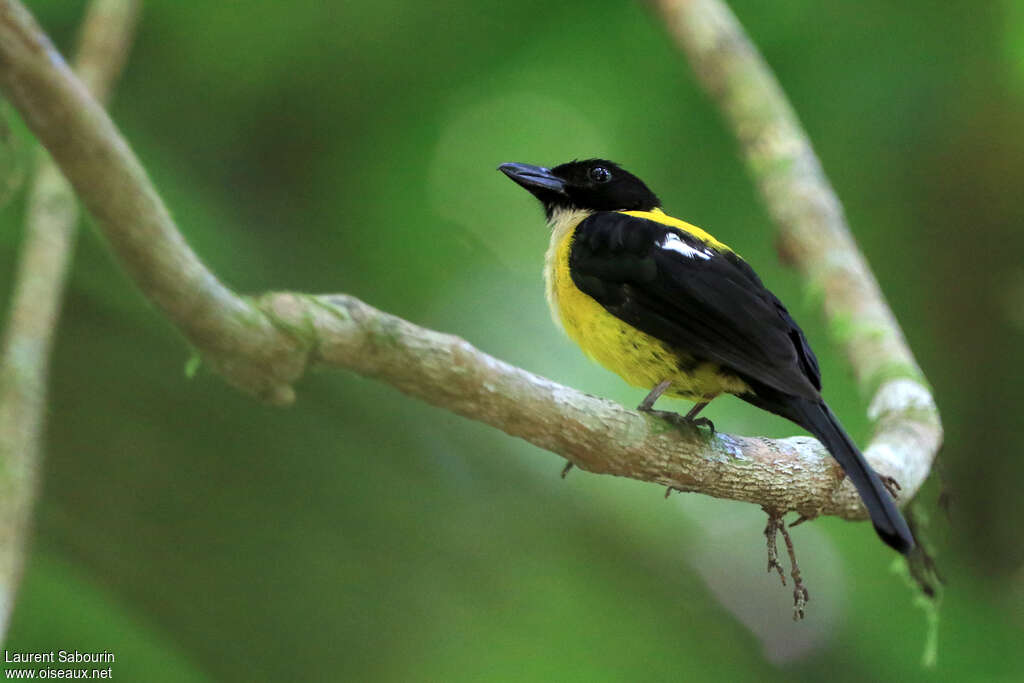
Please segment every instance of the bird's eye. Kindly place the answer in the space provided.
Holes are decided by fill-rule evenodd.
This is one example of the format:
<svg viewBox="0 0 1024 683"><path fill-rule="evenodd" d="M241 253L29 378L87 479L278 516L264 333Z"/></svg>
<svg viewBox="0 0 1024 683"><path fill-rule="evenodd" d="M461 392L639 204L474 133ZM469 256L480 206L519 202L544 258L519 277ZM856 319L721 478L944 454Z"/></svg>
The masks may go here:
<svg viewBox="0 0 1024 683"><path fill-rule="evenodd" d="M594 181L600 183L608 182L611 178L611 172L607 169L603 167L595 167L589 170L589 177Z"/></svg>

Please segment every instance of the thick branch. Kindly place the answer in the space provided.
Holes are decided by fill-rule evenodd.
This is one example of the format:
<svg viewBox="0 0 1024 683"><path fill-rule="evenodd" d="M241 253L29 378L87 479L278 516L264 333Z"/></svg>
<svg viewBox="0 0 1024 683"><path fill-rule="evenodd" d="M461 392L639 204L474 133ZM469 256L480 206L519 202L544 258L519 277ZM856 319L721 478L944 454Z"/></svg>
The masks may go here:
<svg viewBox="0 0 1024 683"><path fill-rule="evenodd" d="M710 438L676 428L656 418L558 384L491 357L458 338L416 326L346 295L318 296L281 293L264 295L259 304L271 317L295 331L313 351L311 360L385 381L408 394L470 418L479 420L563 456L585 471L633 478L722 498L750 502L780 511L795 510L808 517L831 513L852 520L866 517L852 485L841 481L841 471L816 440L806 437L775 439L718 434ZM891 449L892 459L879 459L881 471L916 489L914 474L903 466L914 450L931 446L932 431L912 417L935 410L929 394L911 382L892 382L878 391L873 408L882 427L874 443Z"/></svg>
<svg viewBox="0 0 1024 683"><path fill-rule="evenodd" d="M27 13L13 0L0 0L0 84L42 142L50 149L143 291L160 305L212 365L233 384L284 403L292 397L290 385L311 361L350 370L388 382L406 393L498 428L565 457L585 470L635 478L720 497L751 502L780 511L796 510L809 517L824 513L860 519L865 515L850 484L839 485L839 469L814 440L800 437L776 440L718 435L708 441L696 434L682 433L655 419L551 382L497 360L448 335L427 330L374 309L350 297L269 294L254 302L237 296L221 285L187 248L140 166L103 111L77 86ZM871 404L877 430L869 455L883 473L897 478L908 496L920 486L941 434L930 393L915 379L903 377L882 383ZM859 260L848 237L833 257L844 263ZM883 308L876 286L868 295ZM857 353L853 362L869 362Z"/></svg>
<svg viewBox="0 0 1024 683"><path fill-rule="evenodd" d="M36 495L46 391L49 354L59 315L66 274L74 241L78 212L73 191L45 152L39 152L36 178L30 193L22 247L2 349L3 374L0 378L0 589L0 633L5 632L25 552L31 507ZM105 100L127 53L138 9L137 0L97 0L91 4L81 32L76 69L100 102Z"/></svg>

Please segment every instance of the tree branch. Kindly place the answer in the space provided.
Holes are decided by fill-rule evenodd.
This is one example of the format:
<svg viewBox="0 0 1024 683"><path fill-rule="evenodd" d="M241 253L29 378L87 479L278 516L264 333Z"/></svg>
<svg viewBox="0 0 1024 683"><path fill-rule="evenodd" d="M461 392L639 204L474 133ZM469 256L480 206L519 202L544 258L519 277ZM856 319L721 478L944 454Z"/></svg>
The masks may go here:
<svg viewBox="0 0 1024 683"><path fill-rule="evenodd" d="M276 403L290 403L294 397L290 384L302 374L302 356L288 346L289 337L281 333L247 300L228 290L200 261L182 237L147 174L102 107L86 91L24 6L16 0L0 0L0 87L59 166L88 210L103 230L122 263L150 299L159 306L195 346L203 351L204 359L234 385ZM284 355L272 355L282 346L286 348Z"/></svg>
<svg viewBox="0 0 1024 683"><path fill-rule="evenodd" d="M719 0L654 0L670 32L689 59L701 85L715 101L737 139L744 160L778 228L778 246L782 260L800 270L812 291L823 293L824 310L836 342L844 348L863 393L870 396L886 381L905 377L926 387L926 382L875 279L856 246L839 201L825 176L809 141L773 74L756 50L731 11Z"/></svg>
<svg viewBox="0 0 1024 683"><path fill-rule="evenodd" d="M840 469L815 440L804 437L774 440L718 434L707 439L696 433L683 433L659 420L557 384L488 356L460 339L426 329L377 310L349 296L271 293L254 300L237 296L221 284L189 250L140 165L107 116L74 81L32 19L15 0L2 0L0 16L0 85L59 163L122 261L147 296L158 304L214 368L232 384L280 404L293 399L292 384L311 362L341 368L386 381L406 393L462 415L486 423L559 454L585 470L634 478L719 497L755 503L778 511L795 510L808 517L826 513L858 520L866 516L851 485L841 482ZM853 363L866 363L857 374L880 381L870 405L876 431L868 455L881 472L899 480L908 498L921 485L941 436L935 405L918 372L882 377L869 353L851 353ZM849 237L825 242L811 230L786 228L793 253L825 254L836 267L808 270L824 288L830 312L844 311L861 321L861 311L887 311L876 285L854 289L867 303L830 284L834 275L854 287L862 275L873 283ZM891 317L885 317L867 336L883 337L882 351L916 369ZM772 191L798 196L821 192L800 173L788 177L772 172ZM838 204L829 195L805 200L819 223L838 215ZM731 49L747 43L712 39L718 59L733 60ZM860 328L854 324L848 348L865 344ZM787 221L803 221L812 214L789 209ZM757 58L748 47L743 58ZM783 103L772 111L789 111ZM801 246L806 235L813 246Z"/></svg>
<svg viewBox="0 0 1024 683"><path fill-rule="evenodd" d="M654 0L654 4L677 43L686 53L702 86L718 105L738 141L743 158L777 226L780 257L800 271L811 290L822 294L823 307L834 340L844 349L863 394L870 398L869 415L875 430L865 455L881 473L892 474L900 483L904 500L912 497L926 478L943 439L939 416L927 384L874 277L855 244L840 203L827 180L808 139L775 78L727 6L719 0Z"/></svg>
<svg viewBox="0 0 1024 683"><path fill-rule="evenodd" d="M596 473L618 475L724 498L754 503L781 511L795 510L808 517L827 514L862 520L866 515L852 486L842 482L841 470L815 439L806 436L781 439L735 436L719 432L708 438L695 431L682 431L661 420L553 382L489 356L459 338L417 326L343 294L318 296L273 292L260 298L258 306L281 326L292 331L310 351L310 361L351 371L387 382L407 394L459 414L486 423L560 455L582 469ZM907 449L919 447L922 434L894 417L925 410L931 399L926 392L893 382L880 389L873 409L895 428L882 430L897 455L881 469L903 481L912 474L901 467Z"/></svg>
<svg viewBox="0 0 1024 683"><path fill-rule="evenodd" d="M35 182L30 191L25 226L25 236L15 278L10 312L0 354L3 371L0 380L0 634L5 632L24 558L31 508L36 496L50 349L59 316L65 281L74 241L78 210L72 190L48 155L40 149ZM95 0L90 6L80 34L76 71L99 101L104 101L121 69L131 41L138 10L137 0Z"/></svg>

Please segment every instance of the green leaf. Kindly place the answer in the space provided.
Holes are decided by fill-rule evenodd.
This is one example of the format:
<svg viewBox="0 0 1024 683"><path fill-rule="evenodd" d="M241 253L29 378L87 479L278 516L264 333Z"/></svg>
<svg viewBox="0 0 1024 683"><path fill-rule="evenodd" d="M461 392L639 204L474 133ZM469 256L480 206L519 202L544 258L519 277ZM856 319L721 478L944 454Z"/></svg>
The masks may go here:
<svg viewBox="0 0 1024 683"><path fill-rule="evenodd" d="M185 365L184 372L187 379L193 379L198 371L202 364L202 359L198 352L194 351L191 356L190 356Z"/></svg>

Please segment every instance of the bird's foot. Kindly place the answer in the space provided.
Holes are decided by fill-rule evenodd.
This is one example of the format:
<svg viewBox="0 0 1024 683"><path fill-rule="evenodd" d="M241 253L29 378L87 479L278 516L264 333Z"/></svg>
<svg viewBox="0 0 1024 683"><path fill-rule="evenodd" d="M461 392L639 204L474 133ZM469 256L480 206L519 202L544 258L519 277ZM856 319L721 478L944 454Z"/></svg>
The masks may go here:
<svg viewBox="0 0 1024 683"><path fill-rule="evenodd" d="M562 479L565 479L570 471L574 468L574 464L569 460L563 468L560 475Z"/></svg>
<svg viewBox="0 0 1024 683"><path fill-rule="evenodd" d="M783 514L765 507L763 509L768 516L768 522L764 532L767 542L768 563L767 572L777 571L783 586L787 585L784 570L778 560L777 537L780 532L785 542L791 565L791 576L793 580L794 610L793 621L802 620L805 616L805 607L809 599L809 593L803 582L798 564L796 559L794 546L788 530L783 520Z"/></svg>
<svg viewBox="0 0 1024 683"><path fill-rule="evenodd" d="M664 420L678 427L699 431L700 427L704 427L708 429L712 435L716 432L714 424L709 418L703 417L691 417L670 411L657 410L639 405L637 410Z"/></svg>
<svg viewBox="0 0 1024 683"><path fill-rule="evenodd" d="M712 435L716 433L716 429L712 420L706 417L690 418L686 421L698 428L701 427L706 427Z"/></svg>
<svg viewBox="0 0 1024 683"><path fill-rule="evenodd" d="M656 385L638 406L637 410L660 418L678 427L686 427L698 431L701 426L708 428L713 436L715 429L713 422L705 417L697 417L701 410L707 406L710 400L696 403L686 415L682 415L669 411L654 410L653 406L656 401L671 385L671 380L667 379Z"/></svg>

